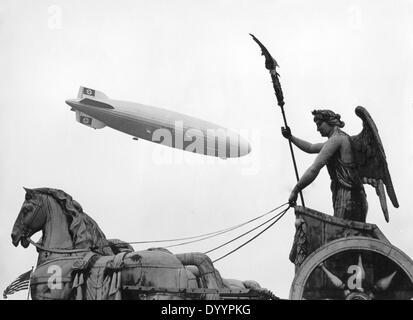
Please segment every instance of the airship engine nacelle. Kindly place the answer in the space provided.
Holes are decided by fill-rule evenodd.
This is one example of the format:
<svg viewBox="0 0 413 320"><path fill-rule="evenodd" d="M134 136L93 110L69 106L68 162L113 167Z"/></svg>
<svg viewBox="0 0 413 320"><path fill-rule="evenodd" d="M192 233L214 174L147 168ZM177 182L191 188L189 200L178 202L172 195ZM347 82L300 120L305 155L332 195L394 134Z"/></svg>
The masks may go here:
<svg viewBox="0 0 413 320"><path fill-rule="evenodd" d="M76 120L80 123L84 125L88 126L95 129L100 129L106 126L104 123L80 111L76 110Z"/></svg>

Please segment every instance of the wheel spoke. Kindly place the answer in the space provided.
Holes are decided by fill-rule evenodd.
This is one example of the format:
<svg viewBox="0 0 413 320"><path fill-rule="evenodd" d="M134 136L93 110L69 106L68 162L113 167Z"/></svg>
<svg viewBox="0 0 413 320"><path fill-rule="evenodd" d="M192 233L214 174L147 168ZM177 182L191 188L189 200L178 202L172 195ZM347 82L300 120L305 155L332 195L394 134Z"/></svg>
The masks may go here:
<svg viewBox="0 0 413 320"><path fill-rule="evenodd" d="M329 279L334 286L339 289L344 289L345 287L345 285L340 278L339 278L331 272L325 267L324 263L322 263L318 266L322 269Z"/></svg>
<svg viewBox="0 0 413 320"><path fill-rule="evenodd" d="M383 291L387 290L392 282L393 279L397 272L398 271L394 271L393 273L388 276L381 279L376 282L375 287L379 290Z"/></svg>

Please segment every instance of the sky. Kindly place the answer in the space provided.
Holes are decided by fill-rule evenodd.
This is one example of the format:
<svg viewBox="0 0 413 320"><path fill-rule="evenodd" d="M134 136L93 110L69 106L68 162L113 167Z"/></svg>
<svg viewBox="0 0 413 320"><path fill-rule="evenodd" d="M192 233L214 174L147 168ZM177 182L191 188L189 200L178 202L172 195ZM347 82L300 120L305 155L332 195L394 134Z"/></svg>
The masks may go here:
<svg viewBox="0 0 413 320"><path fill-rule="evenodd" d="M311 110L329 108L340 114L346 125L343 130L352 135L361 132L362 123L353 111L359 104L369 111L379 130L400 208L390 207L390 223L385 223L375 191L366 186L369 208L367 222L377 224L392 244L413 258L411 182L413 178L413 90L413 0L327 1L246 1L224 0L198 1L188 0L160 1L56 1L1 0L0 5L0 147L0 291L36 263L37 255L34 248L14 248L9 235L24 198L24 188L48 187L61 189L73 196L99 225L108 238L137 241L193 236L227 228L256 217L286 202L296 182L287 141L281 135L282 118L260 50L248 34L253 33L267 47L279 64L280 80L284 91L286 116L293 134L313 142L322 142L312 119ZM100 130L94 130L78 123L65 100L75 98L80 85L103 91L110 98L147 104L194 116L239 131L251 144L251 153L241 158L222 160L172 149L143 140L135 141L130 136L107 127ZM215 264L223 277L244 280L253 279L282 298L287 298L294 275L294 266L288 259L294 235L294 215L291 209L282 220L251 243ZM323 169L318 177L303 193L307 207L332 214L331 197L327 170ZM224 243L247 229L185 246L170 248L173 253L204 251ZM316 157L295 149L299 173L303 173ZM248 236L209 255L214 260L246 241ZM26 299L27 292L19 292L8 299ZM135 245L135 250L146 250L151 245Z"/></svg>

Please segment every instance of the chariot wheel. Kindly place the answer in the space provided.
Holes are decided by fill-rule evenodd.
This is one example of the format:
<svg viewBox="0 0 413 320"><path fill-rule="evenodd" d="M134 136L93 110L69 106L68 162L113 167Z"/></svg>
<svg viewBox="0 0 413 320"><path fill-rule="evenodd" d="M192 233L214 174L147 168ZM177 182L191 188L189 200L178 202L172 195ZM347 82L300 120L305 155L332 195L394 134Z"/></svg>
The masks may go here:
<svg viewBox="0 0 413 320"><path fill-rule="evenodd" d="M368 300L377 299L396 300L413 299L413 261L405 254L397 248L389 243L384 241L365 237L352 236L335 240L324 245L309 255L297 270L290 291L290 299L295 300L305 299L310 300L314 299L321 300Z"/></svg>

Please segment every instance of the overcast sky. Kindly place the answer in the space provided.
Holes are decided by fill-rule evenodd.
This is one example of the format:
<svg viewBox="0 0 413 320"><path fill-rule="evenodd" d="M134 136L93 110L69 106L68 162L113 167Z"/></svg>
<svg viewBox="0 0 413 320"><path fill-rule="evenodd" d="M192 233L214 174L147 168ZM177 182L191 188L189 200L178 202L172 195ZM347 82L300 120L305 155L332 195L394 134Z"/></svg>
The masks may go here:
<svg viewBox="0 0 413 320"><path fill-rule="evenodd" d="M316 131L310 112L316 108L330 108L340 114L346 123L344 130L350 134L361 132L361 121L354 113L355 106L362 105L369 111L379 130L400 205L400 209L390 208L390 224L385 223L375 191L367 186L369 206L368 222L377 224L389 241L413 258L413 221L411 187L413 179L413 90L413 2L407 0L393 1L217 1L10 1L1 0L0 5L0 144L1 148L0 169L0 291L36 263L37 253L31 245L28 249L12 247L10 233L24 198L23 188L50 187L62 189L73 196L97 222L108 238L119 238L126 241L152 240L197 235L229 227L255 217L287 201L295 179L287 142L280 134L282 120L261 52L248 33L252 33L263 42L279 63L287 117L294 134L314 142L324 141ZM164 147L144 140L134 141L132 137L109 128L94 130L75 122L75 115L63 101L76 97L80 84L102 91L111 98L139 102L195 116L241 132L251 143L252 153L240 159L219 160ZM287 298L294 274L294 265L287 259L295 235L293 210L281 221L249 245L215 264L224 278L253 279L283 298ZM323 169L316 181L303 192L307 207L332 214L331 196L327 171ZM208 250L238 235L243 230L183 247L170 248L175 253ZM295 149L300 174L312 163L315 157ZM244 239L209 255L214 259L243 243ZM26 291L9 297L25 299ZM136 250L146 249L150 245L135 245Z"/></svg>

